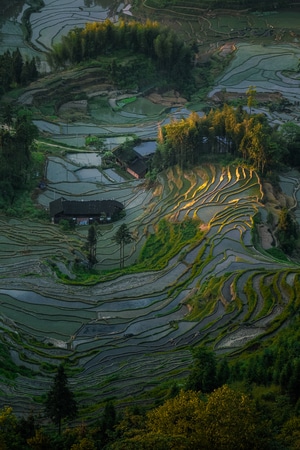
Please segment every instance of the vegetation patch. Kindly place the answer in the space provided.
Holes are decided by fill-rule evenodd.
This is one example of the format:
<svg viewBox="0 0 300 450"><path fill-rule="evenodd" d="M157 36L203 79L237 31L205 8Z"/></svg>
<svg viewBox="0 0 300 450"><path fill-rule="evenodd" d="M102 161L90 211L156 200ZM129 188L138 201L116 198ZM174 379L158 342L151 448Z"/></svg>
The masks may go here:
<svg viewBox="0 0 300 450"><path fill-rule="evenodd" d="M170 259L181 251L182 248L193 243L198 243L203 239L204 235L200 228L200 221L196 219L187 219L179 223L172 222L166 219L162 219L158 224L156 232L148 237L139 257L139 264L143 267L144 263L149 268L153 268L160 269L166 266Z"/></svg>
<svg viewBox="0 0 300 450"><path fill-rule="evenodd" d="M230 106L216 108L201 118L196 113L162 126L159 134L159 152L154 155L152 180L156 180L153 189L141 181L80 181L76 177L79 166L56 154L54 158L48 158L46 178L41 168L43 158L39 150L35 153L33 136L23 133L32 130L22 113L14 122L15 127L1 131L1 166L4 180L8 169L8 184L1 184L1 207L6 214L1 217L0 258L1 264L1 289L9 296L1 305L6 317L2 328L12 327L11 346L22 362L38 368L34 380L25 371L14 386L14 399L21 413L32 400L45 398L46 387L58 364L67 359L73 365L72 385L89 420L99 419L99 409L113 397L118 399L118 408L130 402L127 392L136 404L148 397L148 404L155 402L154 398L161 391L161 398L176 397L176 385L172 390L168 380L170 376L179 379L179 386L185 386L184 378L190 372L195 376L189 386L208 393L224 383L244 383L250 391L251 383L280 386L282 395L288 395L292 405L298 400L299 365L293 348L285 348L293 365L288 367L288 362L275 350L269 359L267 354L258 354L268 333L279 333L282 325L288 324L299 308L299 265L290 259L284 261L272 253L260 252L254 247L250 232L257 211L263 212L261 181L257 171L264 174L278 165L294 161L299 135L290 133L286 147L283 148L283 135L270 128L265 117L242 111L242 100L237 107ZM192 52L173 34L150 22L144 26L136 22L117 25L96 23L79 30L74 29L56 46L48 58L55 65L81 62L81 67L52 81L54 90L36 98L36 113L46 99L46 109L40 112L54 115L61 102L86 100L94 87L96 77L108 77L110 84L135 89L149 87L159 72L162 90L170 85L186 90L190 96L195 87L190 84L194 63L189 56L197 57L196 41ZM57 196L78 198L116 197L126 204L126 217L120 217L118 223L92 229L88 225L72 229L49 224L49 218L42 223L25 219L28 217L31 207L20 193L29 190L27 174L39 167L39 176L30 174L37 186L35 198L42 206ZM55 123L55 130L81 132L85 137L92 130L86 142L102 151L102 136L111 137L115 132L110 125L93 128L91 124ZM297 227L286 211L274 217L274 227L279 217L279 238L284 252L297 247ZM195 394L193 404L200 402L206 412L206 405L218 407L212 410L214 416L222 404L236 411L239 401L226 387L214 395L205 406ZM203 343L228 356L230 363L219 366L207 352L201 361L201 353L193 354L202 364L195 364L197 370L193 372L189 349ZM202 31L202 35L219 36L220 40L233 38L228 27L235 27L231 17L227 24L214 16L204 21L209 26ZM214 63L205 62L207 71L199 67L199 78L205 73L202 81L203 90L208 90L211 74L223 67L222 56L218 55ZM108 426L104 419L95 434L102 449L114 435L115 419ZM137 426L138 436L149 438L149 448L160 448L151 441L157 431L155 416L161 417L157 411L153 414L153 433L149 437ZM257 359L234 360L242 345ZM145 54L142 44L149 33L155 39L151 41L151 59ZM42 145L46 152L60 152L66 149L45 141ZM184 24L176 23L185 32L196 37L190 18ZM245 103L254 109L255 89L246 94ZM139 132L156 134L156 122L147 129L143 123ZM185 1L185 5L174 2L186 13L194 7ZM10 399L4 379L1 397ZM127 427L119 428L125 446L129 435L122 434ZM241 423L240 416L230 420L232 437L232 423ZM102 68L93 75L90 64ZM86 441L80 443L81 448L92 448ZM101 62L90 63L90 58L101 58ZM227 166L228 161L236 158L235 165ZM139 85L140 74L148 74ZM52 93L56 92L58 102L53 102ZM89 43L97 43L101 48L92 48ZM38 443L40 435L29 437ZM232 81L239 76L235 70L232 74ZM163 443L162 436L156 437L156 442ZM5 124L10 119L6 111ZM197 424L201 408L197 409ZM118 60L117 55L124 57L124 61ZM17 401L26 397L26 403Z"/></svg>

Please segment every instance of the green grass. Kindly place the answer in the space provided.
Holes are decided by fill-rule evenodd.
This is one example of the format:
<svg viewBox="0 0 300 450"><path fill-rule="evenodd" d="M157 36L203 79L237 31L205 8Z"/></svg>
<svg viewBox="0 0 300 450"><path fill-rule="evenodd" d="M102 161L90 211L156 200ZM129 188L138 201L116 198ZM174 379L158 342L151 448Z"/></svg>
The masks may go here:
<svg viewBox="0 0 300 450"><path fill-rule="evenodd" d="M247 321L251 316L256 306L258 298L257 299L257 294L253 286L253 279L256 275L257 274L253 274L247 281L244 288L245 295L247 296L248 304L248 310L244 318L244 321Z"/></svg>
<svg viewBox="0 0 300 450"><path fill-rule="evenodd" d="M201 285L198 291L194 297L189 301L192 307L192 311L188 318L191 320L197 320L199 321L210 315L214 312L217 302L220 300L221 296L220 292L225 281L227 277L225 275L221 277L215 277L213 276Z"/></svg>
<svg viewBox="0 0 300 450"><path fill-rule="evenodd" d="M272 286L273 285L267 285L266 282L265 277L261 277L259 284L259 286L260 292L263 298L263 304L262 308L259 312L255 319L256 320L264 317L270 313L273 306L276 301L276 298L274 298L274 292Z"/></svg>
<svg viewBox="0 0 300 450"><path fill-rule="evenodd" d="M133 102L136 101L137 97L135 96L133 97L125 98L119 101L117 101L117 106L121 108L124 106Z"/></svg>
<svg viewBox="0 0 300 450"><path fill-rule="evenodd" d="M277 248L274 247L274 248L267 249L266 252L276 259L282 261L289 261L288 257L285 254L281 249Z"/></svg>
<svg viewBox="0 0 300 450"><path fill-rule="evenodd" d="M37 208L35 203L31 196L31 192L26 190L19 193L18 194L12 205L8 205L3 207L3 212L9 217L16 217L16 218L20 217L27 218L44 221L44 222L49 221L49 216L47 212L43 209Z"/></svg>
<svg viewBox="0 0 300 450"><path fill-rule="evenodd" d="M162 219L158 225L155 234L151 234L148 238L141 251L139 259L139 266L141 267L154 268L159 269L166 266L169 260L174 256L179 253L182 248L186 245L195 242L199 242L203 239L204 233L199 230L200 221L195 219L186 219L182 222L171 222L166 219Z"/></svg>
<svg viewBox="0 0 300 450"><path fill-rule="evenodd" d="M6 344L0 341L0 375L5 378L9 380L14 380L20 375L31 378L33 377L34 373L33 371L23 366L18 366L12 361L11 357L10 352Z"/></svg>

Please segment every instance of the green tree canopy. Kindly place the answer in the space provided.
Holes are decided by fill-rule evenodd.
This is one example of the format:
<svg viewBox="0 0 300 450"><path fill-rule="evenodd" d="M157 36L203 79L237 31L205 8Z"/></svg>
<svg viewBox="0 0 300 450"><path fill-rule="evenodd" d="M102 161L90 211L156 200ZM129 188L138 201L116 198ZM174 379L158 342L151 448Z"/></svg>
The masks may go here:
<svg viewBox="0 0 300 450"><path fill-rule="evenodd" d="M26 184L28 177L28 172L31 162L31 157L32 145L38 134L37 127L31 122L31 118L26 111L21 111L13 122L12 118L10 114L6 115L6 121L13 123L13 127L9 129L4 129L0 130L0 184L1 188L0 195L0 204L8 201L12 204L16 190L22 189Z"/></svg>
<svg viewBox="0 0 300 450"><path fill-rule="evenodd" d="M97 261L96 253L97 247L97 233L96 226L91 224L88 230L87 244L88 248L88 258L90 262L93 266Z"/></svg>
<svg viewBox="0 0 300 450"><path fill-rule="evenodd" d="M251 115L241 108L235 108L225 104L222 109L211 110L208 114L201 117L195 112L191 113L189 117L178 120L173 120L159 129L158 136L158 146L153 158L153 167L160 170L177 164L184 168L198 164L202 161L204 155L215 153L228 153L236 157L240 155L257 169L263 173L268 169L276 166L283 161L286 149L279 134L271 127L263 114L257 114Z"/></svg>
<svg viewBox="0 0 300 450"><path fill-rule="evenodd" d="M217 386L217 371L216 358L214 353L210 350L205 347L198 347L193 350L193 357L194 363L192 369L188 378L186 388L189 390L202 391L200 392L207 393L212 392Z"/></svg>
<svg viewBox="0 0 300 450"><path fill-rule="evenodd" d="M281 249L285 252L290 254L296 249L296 245L299 234L299 226L293 217L291 213L287 208L283 208L280 213L278 222L277 226L276 235L279 241Z"/></svg>
<svg viewBox="0 0 300 450"><path fill-rule="evenodd" d="M76 417L77 413L77 403L75 399L74 395L68 386L68 379L62 364L58 366L56 375L55 375L53 383L47 395L45 406L45 410L46 414L58 427L59 435L61 432L61 424L63 419L67 418L71 419Z"/></svg>
<svg viewBox="0 0 300 450"><path fill-rule="evenodd" d="M250 115L252 111L252 109L256 104L256 90L255 86L249 86L248 90L246 91L247 101L247 105L249 109Z"/></svg>
<svg viewBox="0 0 300 450"><path fill-rule="evenodd" d="M96 59L105 54L122 49L135 54L140 53L153 60L157 68L165 73L170 79L177 80L177 84L180 80L187 80L190 76L190 72L192 67L191 60L191 49L179 38L177 34L167 27L161 27L158 23L148 20L143 24L137 21L126 21L120 20L116 25L108 19L103 22L86 23L85 28L77 28L70 30L68 34L62 37L61 43L55 44L52 49L48 54L48 61L51 67L63 66L68 63L74 64L87 59ZM116 71L116 64L112 72Z"/></svg>
<svg viewBox="0 0 300 450"><path fill-rule="evenodd" d="M120 268L124 268L124 248L126 244L128 244L133 241L133 237L126 224L124 222L118 229L112 238L112 240L116 242L119 245L120 249Z"/></svg>
<svg viewBox="0 0 300 450"><path fill-rule="evenodd" d="M181 391L177 397L168 400L161 406L152 410L148 413L145 425L142 429L136 430L133 437L122 439L110 448L115 449L135 449L188 450L253 450L270 449L272 440L270 436L268 425L261 420L258 409L249 396L234 390L225 385L210 394L205 398L195 391Z"/></svg>

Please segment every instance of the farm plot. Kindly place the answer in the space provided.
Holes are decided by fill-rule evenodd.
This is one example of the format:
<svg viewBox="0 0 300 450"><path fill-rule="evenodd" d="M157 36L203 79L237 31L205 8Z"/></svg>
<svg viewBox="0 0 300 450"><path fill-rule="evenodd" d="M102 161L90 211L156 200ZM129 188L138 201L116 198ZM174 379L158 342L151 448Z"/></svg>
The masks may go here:
<svg viewBox="0 0 300 450"><path fill-rule="evenodd" d="M15 19L5 20L4 23L0 23L0 41L1 53L8 51L13 52L18 48L23 56L29 58L36 58L40 57L40 52L33 48L29 46L24 40L23 30L20 21ZM44 72L43 68L43 64L41 61L40 66L41 72Z"/></svg>
<svg viewBox="0 0 300 450"><path fill-rule="evenodd" d="M254 248L251 237L254 215L264 210L259 179L255 172L240 168L223 168L208 165L183 173L177 167L160 176L156 190L146 190L140 181L129 182L115 178L110 170L103 172L98 169L98 156L89 154L89 161L75 154L59 158L50 158L47 171L48 185L38 200L45 209L57 197L89 199L117 199L125 204L126 217L109 227L102 228L97 244L97 269L104 272L111 269L109 278L103 277L97 284L81 285L76 278L71 278L75 260L83 257L88 230L85 226L66 234L58 227L17 219L0 218L0 340L10 345L12 360L33 370L32 378L21 376L8 388L4 379L0 381L1 402L13 405L17 413L41 410L41 405L36 399L48 390L53 367L65 356L77 370L71 381L87 419L98 417L97 404L101 405L106 399L116 397L121 405L151 397L151 390L163 382L168 383L187 375L192 356L186 347L208 342L219 352L230 352L278 329L298 305L299 291L299 266L291 262L282 262ZM91 120L79 122L36 120L36 125L57 141L80 147L88 134L102 135L110 149L124 140L127 134L156 139L158 122L167 123L172 117L188 116L190 111L180 108L168 111L143 99L137 100L114 112L95 98L89 100ZM299 54L297 47L278 43L273 46L239 44L235 58L215 89L244 93L250 85L255 85L257 91L270 92L277 90L293 102L299 100L299 80L287 74L298 66ZM106 19L111 1L87 8L82 0L46 0L41 12L31 16L32 39L36 48L45 51L72 27L82 26L85 22ZM220 44L236 37L242 38L241 29L258 27L257 34L271 26L276 17L198 17L194 14L176 22L179 29L201 45L216 49L216 35ZM165 261L160 267L144 263L139 270L141 250L146 241L157 233L162 219L171 224L182 223L190 219L198 220L201 233L198 240L175 247L176 238L170 233L171 244ZM119 249L111 239L122 222L127 224L135 239L125 250L125 266L136 265L126 275L119 271ZM298 203L299 191L299 177L288 174L280 180L282 186ZM19 43L20 27L11 24L9 29L12 46ZM50 103L47 107L47 118L53 113ZM164 253L168 242L162 242L161 246ZM287 22L285 26L296 26L295 22ZM212 47L206 39L215 39Z"/></svg>
<svg viewBox="0 0 300 450"><path fill-rule="evenodd" d="M248 11L239 11L235 9L227 10L214 10L198 8L196 2L191 2L188 6L185 1L168 3L164 7L161 2L147 1L143 2L142 10L149 17L157 16L163 18L164 23L175 29L177 33L183 36L186 41L193 42L197 41L201 56L204 56L221 47L229 42L233 43L246 41L254 43L258 42L277 43L282 41L291 42L297 42L297 35L299 31L299 12L296 10L288 10L277 12L252 13Z"/></svg>
<svg viewBox="0 0 300 450"><path fill-rule="evenodd" d="M255 86L257 92L270 93L279 92L292 103L300 101L300 80L291 76L283 76L282 72L289 73L293 73L297 70L300 53L299 47L284 44L266 45L239 43L237 46L237 51L233 60L228 68L219 80L217 85L210 94L211 97L215 92L225 90L231 92L244 94L251 85Z"/></svg>
<svg viewBox="0 0 300 450"><path fill-rule="evenodd" d="M1 220L0 261L0 297L1 340L9 340L14 360L39 371L33 376L44 393L50 374L44 369L49 364L56 365L60 356L64 355L80 371L71 379L89 419L98 414L89 405L102 402L113 394L121 403L130 401L131 395L141 399L159 383L185 376L192 358L186 346L215 341L217 351L228 352L258 337L272 332L280 326L287 317L286 307L297 302L299 286L299 267L291 262L282 263L254 248L247 233L252 227L253 216L262 209L260 181L256 173L247 169L206 165L185 173L178 168L171 169L160 177L160 184L153 191L145 189L141 182L130 182L98 185L91 183L61 182L61 169L75 173L82 161L72 156L66 159L52 159L53 163L60 165L60 170L50 168L51 177L57 174L59 182L51 181L57 192L66 193L72 198L77 191L72 185L82 185L80 195L89 198L117 198L124 202L127 214L122 220L103 230L97 244L98 270L117 268L119 264L119 250L111 238L122 221L128 225L135 238L125 249L125 265L137 263L143 246L149 236L155 235L163 218L170 224L181 223L196 217L202 232L197 242L187 243L173 252L171 247L167 263L160 268L143 265L133 273L112 272L110 280L105 278L101 282L87 286L76 284L76 279L66 284L54 277L55 261L71 270L75 255L82 253L82 245L87 236L88 227L82 227L72 233L64 234L57 226L5 219ZM30 403L38 410L40 406L31 399L36 397L36 385L22 376L14 386L14 396L21 401L15 405L17 412ZM9 394L3 389L1 395L3 401L9 401ZM43 194L42 201L47 203L47 194Z"/></svg>
<svg viewBox="0 0 300 450"><path fill-rule="evenodd" d="M76 27L84 27L85 23L90 22L103 21L108 17L109 11L108 7L104 8L100 5L94 3L88 8L83 0L72 1L68 0L57 1L53 0L44 0L44 7L38 12L31 15L30 20L32 31L32 36L31 40L35 47L42 51L49 50L53 44L60 41L62 35L66 35L68 31Z"/></svg>

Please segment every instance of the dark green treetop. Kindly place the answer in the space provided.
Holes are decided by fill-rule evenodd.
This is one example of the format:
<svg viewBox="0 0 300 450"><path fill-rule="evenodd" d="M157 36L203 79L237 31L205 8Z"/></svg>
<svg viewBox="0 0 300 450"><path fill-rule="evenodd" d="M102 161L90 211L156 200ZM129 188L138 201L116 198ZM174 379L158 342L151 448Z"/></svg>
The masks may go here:
<svg viewBox="0 0 300 450"><path fill-rule="evenodd" d="M57 374L55 375L53 383L47 395L45 406L46 415L58 426L58 431L60 435L61 431L61 424L63 419L67 418L71 419L77 417L77 403L74 397L74 395L68 387L68 379L62 364L57 367Z"/></svg>

